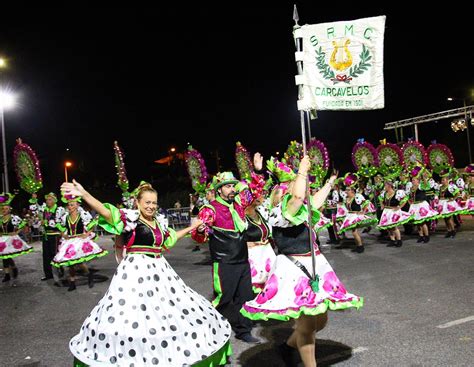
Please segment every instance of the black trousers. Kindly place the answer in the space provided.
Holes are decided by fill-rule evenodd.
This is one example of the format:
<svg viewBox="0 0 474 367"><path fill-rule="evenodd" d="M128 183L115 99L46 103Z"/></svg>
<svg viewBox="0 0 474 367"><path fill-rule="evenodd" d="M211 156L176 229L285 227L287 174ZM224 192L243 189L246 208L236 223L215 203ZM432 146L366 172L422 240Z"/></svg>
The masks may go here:
<svg viewBox="0 0 474 367"><path fill-rule="evenodd" d="M225 317L229 320L237 337L252 331L252 321L241 314L240 310L245 302L254 298L255 296L252 290L251 276L250 267L248 262L240 264L229 264L213 262L213 285L215 298L212 303L217 310Z"/></svg>
<svg viewBox="0 0 474 367"><path fill-rule="evenodd" d="M45 236L42 242L43 267L44 276L48 278L53 278L53 275L51 262L56 254L57 250L58 241L60 237L59 235L45 235Z"/></svg>

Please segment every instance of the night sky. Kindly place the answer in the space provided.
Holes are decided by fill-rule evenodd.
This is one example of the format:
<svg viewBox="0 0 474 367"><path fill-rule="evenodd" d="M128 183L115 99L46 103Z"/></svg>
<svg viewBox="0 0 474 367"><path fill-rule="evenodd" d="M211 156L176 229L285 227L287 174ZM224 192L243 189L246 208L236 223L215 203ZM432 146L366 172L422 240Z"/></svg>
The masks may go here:
<svg viewBox="0 0 474 367"><path fill-rule="evenodd" d="M168 174L167 168L159 167L152 161L166 156L169 148L174 146L183 151L189 141L206 157L211 174L215 169L215 150L219 151L222 168L232 169L235 143L238 139L251 151L260 151L268 156L278 150L284 151L289 141L300 137L299 114L296 108L297 89L293 82L295 73L292 11L294 2L272 2L267 6L239 1L210 6L188 6L184 1L171 4L156 3L157 9L110 8L104 11L83 8L4 11L0 25L0 54L8 59L9 68L0 73L1 83L19 95L19 106L5 114L10 164L15 138L22 137L40 156L46 190L56 190L63 177L63 162L67 157L76 163L70 174L88 185L108 183L112 188L116 181L112 144L117 139L125 152L128 175L133 187L141 180ZM361 8L353 2L351 6L324 5L317 1L297 2L301 24L355 19L386 14L385 49L385 109L365 112L319 112L319 119L312 122L313 135L327 144L334 165L343 170L351 169L350 152L357 139L363 137L377 146L380 138L395 141L394 133L382 130L386 122L463 106L461 101L446 102L448 96L469 97L469 88L474 88L472 28L472 17L457 6L415 12L400 5L395 9L388 6ZM467 163L466 133L452 133L447 120L420 126L420 140L427 146L433 138L451 146L459 167ZM11 173L10 186L19 187ZM404 137L414 135L407 128Z"/></svg>

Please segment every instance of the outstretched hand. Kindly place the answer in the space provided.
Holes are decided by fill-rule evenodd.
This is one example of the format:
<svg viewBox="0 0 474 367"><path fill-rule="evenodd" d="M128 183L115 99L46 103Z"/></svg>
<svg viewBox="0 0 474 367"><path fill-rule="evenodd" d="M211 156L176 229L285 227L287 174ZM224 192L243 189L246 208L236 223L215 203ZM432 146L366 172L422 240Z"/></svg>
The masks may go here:
<svg viewBox="0 0 474 367"><path fill-rule="evenodd" d="M255 153L253 159L254 167L256 171L260 171L262 169L263 165L263 157L259 152Z"/></svg>
<svg viewBox="0 0 474 367"><path fill-rule="evenodd" d="M75 180L72 181L74 182L64 182L61 186L61 192L65 195L71 195L81 197L85 195L86 191L82 185Z"/></svg>
<svg viewBox="0 0 474 367"><path fill-rule="evenodd" d="M338 170L334 169L329 180L329 183L330 181L331 185L333 185L338 176Z"/></svg>

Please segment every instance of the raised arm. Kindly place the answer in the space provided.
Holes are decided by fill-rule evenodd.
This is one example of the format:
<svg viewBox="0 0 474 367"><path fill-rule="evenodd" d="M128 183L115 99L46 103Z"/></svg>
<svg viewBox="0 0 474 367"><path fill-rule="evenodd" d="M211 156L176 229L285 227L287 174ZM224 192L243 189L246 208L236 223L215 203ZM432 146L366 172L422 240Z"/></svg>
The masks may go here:
<svg viewBox="0 0 474 367"><path fill-rule="evenodd" d="M108 222L112 224L112 216L110 211L105 207L103 203L98 200L85 190L81 184L74 180L72 183L66 182L61 185L61 190L64 195L70 195L82 197L82 198L90 207L90 208L94 210Z"/></svg>
<svg viewBox="0 0 474 367"><path fill-rule="evenodd" d="M312 196L312 203L311 203L315 208L319 210L322 206L326 200L333 186L335 181L337 178L337 172L336 170L333 174L323 187Z"/></svg>
<svg viewBox="0 0 474 367"><path fill-rule="evenodd" d="M291 193L291 197L287 205L287 210L290 215L296 215L303 204L306 196L306 192L307 176L310 166L310 159L306 154L302 159L300 163L298 173L293 185Z"/></svg>

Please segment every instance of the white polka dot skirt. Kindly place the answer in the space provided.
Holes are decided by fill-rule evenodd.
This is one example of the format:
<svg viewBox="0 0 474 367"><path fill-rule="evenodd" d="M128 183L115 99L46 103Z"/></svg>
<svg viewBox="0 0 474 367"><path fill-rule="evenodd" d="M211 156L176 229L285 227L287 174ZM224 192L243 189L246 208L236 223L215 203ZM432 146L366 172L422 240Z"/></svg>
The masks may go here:
<svg viewBox="0 0 474 367"><path fill-rule="evenodd" d="M71 339L69 346L71 351L76 358L91 366L188 366L208 358L225 346L230 339L231 329L227 320L215 310L211 303L186 285L164 258L154 258L139 254L129 254L119 265L107 292L85 320L79 333Z"/></svg>

